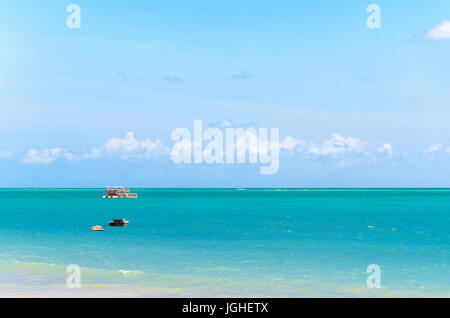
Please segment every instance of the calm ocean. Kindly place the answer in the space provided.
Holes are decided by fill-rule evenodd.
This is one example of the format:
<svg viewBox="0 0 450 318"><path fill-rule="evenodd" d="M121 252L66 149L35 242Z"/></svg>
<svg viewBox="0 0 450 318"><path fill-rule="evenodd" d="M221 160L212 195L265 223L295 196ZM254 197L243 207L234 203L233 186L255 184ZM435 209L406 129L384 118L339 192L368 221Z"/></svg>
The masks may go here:
<svg viewBox="0 0 450 318"><path fill-rule="evenodd" d="M450 190L402 189L365 190L297 189L132 189L139 194L139 199L102 199L102 189L0 189L0 296L30 295L45 296L218 296L328 297L343 296L450 296ZM81 289L74 290L66 288L66 266L77 263L81 268ZM375 263L381 267L381 289L368 289L366 267ZM125 218L131 221L129 227L109 228L106 223L113 218ZM89 229L95 225L104 226L105 232L93 232Z"/></svg>

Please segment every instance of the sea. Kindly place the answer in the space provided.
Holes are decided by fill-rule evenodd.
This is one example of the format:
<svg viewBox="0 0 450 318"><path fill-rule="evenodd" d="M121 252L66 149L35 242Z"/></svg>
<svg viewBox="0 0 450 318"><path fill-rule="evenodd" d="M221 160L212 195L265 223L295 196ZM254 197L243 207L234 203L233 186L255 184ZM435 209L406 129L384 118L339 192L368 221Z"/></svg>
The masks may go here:
<svg viewBox="0 0 450 318"><path fill-rule="evenodd" d="M7 297L450 297L450 189L129 189L140 196L136 199L102 199L103 189L26 189L0 189L0 296ZM108 220L121 217L131 222L123 227L108 227ZM92 232L91 226L103 226L104 232Z"/></svg>

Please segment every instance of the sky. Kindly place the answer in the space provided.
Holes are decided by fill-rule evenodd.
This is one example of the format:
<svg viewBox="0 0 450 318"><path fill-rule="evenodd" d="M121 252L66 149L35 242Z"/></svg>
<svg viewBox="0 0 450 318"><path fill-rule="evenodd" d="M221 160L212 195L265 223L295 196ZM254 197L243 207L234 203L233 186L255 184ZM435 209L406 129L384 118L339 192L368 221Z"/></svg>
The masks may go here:
<svg viewBox="0 0 450 318"><path fill-rule="evenodd" d="M2 0L0 7L0 187L104 187L112 184L132 187L450 187L450 130L448 126L450 115L450 2L446 0L424 1L324 1L268 1L262 0L230 1L132 1L42 0L38 1ZM267 176L260 173L261 164L242 164L174 163L171 154L175 142L170 137L177 127L185 127L193 132L195 120L202 120L204 128L279 128L279 170ZM379 28L369 28L367 6L377 4L381 12ZM71 14L67 9L72 3L80 7L80 28L68 28L67 20Z"/></svg>

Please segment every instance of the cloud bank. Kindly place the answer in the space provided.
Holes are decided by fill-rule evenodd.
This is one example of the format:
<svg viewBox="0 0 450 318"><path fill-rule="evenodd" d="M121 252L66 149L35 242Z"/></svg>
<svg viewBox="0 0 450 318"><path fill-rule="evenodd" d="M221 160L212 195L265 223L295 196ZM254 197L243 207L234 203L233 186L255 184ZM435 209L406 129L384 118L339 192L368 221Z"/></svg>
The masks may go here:
<svg viewBox="0 0 450 318"><path fill-rule="evenodd" d="M302 154L308 156L312 156L338 158L345 156L353 155L367 157L375 157L381 155L385 155L385 157L390 158L393 156L393 146L389 143L372 144L367 141L363 141L353 137L346 137L336 134L332 134L330 138L320 143L312 142L308 142L294 138L290 136L286 137L280 144L280 148L286 150Z"/></svg>
<svg viewBox="0 0 450 318"><path fill-rule="evenodd" d="M42 149L44 150L33 149L29 150L25 157L22 159L23 163L28 164L48 164L56 160L62 156L63 156L65 152L63 149L59 148L54 148L50 149Z"/></svg>
<svg viewBox="0 0 450 318"><path fill-rule="evenodd" d="M148 158L162 156L169 153L169 148L163 144L160 140L142 139L136 139L133 132L128 132L124 138L113 137L107 140L102 146L83 153L72 152L61 148L41 149L30 149L22 161L26 164L48 164L53 162L58 159L77 160L85 160L104 157L121 159L126 160Z"/></svg>
<svg viewBox="0 0 450 318"><path fill-rule="evenodd" d="M246 149L249 155L261 154L265 155L270 148L275 147L281 152L289 153L301 158L328 158L341 160L347 158L365 158L371 161L378 159L391 159L394 154L392 144L385 142L375 144L352 137L347 137L336 134L332 134L327 140L320 142L306 141L289 136L285 137L282 141L270 141L266 147L261 147L261 141L256 133L257 129L244 129L244 135L236 140L233 151L237 149ZM30 149L22 160L24 164L43 164L47 165L59 159L75 161L103 158L125 160L137 160L162 158L167 160L179 157L188 151L192 152L196 146L193 142L182 141L176 142L170 147L157 139L137 139L133 132L129 132L123 137L111 137L101 146L85 152L78 153L62 148ZM231 123L224 122L220 129L226 129ZM440 150L438 146L430 147L429 152ZM206 147L204 152L212 151ZM209 144L205 141L203 146Z"/></svg>

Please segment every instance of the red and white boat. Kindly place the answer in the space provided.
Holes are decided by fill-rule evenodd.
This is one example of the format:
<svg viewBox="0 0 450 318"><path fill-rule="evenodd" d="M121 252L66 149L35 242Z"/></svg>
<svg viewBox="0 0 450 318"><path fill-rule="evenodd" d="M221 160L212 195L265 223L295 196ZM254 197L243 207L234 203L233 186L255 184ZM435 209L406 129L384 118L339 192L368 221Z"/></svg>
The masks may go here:
<svg viewBox="0 0 450 318"><path fill-rule="evenodd" d="M131 193L130 194L129 189L123 187L119 187L115 186L117 187L107 187L104 191L103 198L111 199L120 198L138 198L138 194L136 193Z"/></svg>

